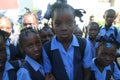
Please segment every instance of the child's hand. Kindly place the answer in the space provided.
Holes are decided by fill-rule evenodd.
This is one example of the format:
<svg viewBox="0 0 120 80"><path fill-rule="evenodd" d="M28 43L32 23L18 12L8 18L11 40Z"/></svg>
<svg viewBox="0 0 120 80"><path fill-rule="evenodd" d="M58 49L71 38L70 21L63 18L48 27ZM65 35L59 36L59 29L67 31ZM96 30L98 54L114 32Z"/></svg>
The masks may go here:
<svg viewBox="0 0 120 80"><path fill-rule="evenodd" d="M54 76L50 73L47 73L45 77L45 80L56 80Z"/></svg>

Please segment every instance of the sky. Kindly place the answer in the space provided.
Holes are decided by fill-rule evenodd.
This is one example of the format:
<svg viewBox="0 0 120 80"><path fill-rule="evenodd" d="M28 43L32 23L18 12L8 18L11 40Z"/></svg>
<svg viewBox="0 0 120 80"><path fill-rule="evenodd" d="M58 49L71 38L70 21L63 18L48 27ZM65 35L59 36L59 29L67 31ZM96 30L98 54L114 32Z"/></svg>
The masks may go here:
<svg viewBox="0 0 120 80"><path fill-rule="evenodd" d="M87 20L88 20L90 15L94 15L96 16L95 19L100 20L104 18L102 17L105 10L111 7L108 6L111 4L105 3L98 3L98 0L67 0L67 3L74 7L76 9L83 9L88 13L84 14L85 15L81 18L86 21ZM24 7L34 8L38 8L38 9L42 10L42 15L44 15L44 13L45 13L47 9L47 6L49 3L52 4L57 0L18 0L19 7L20 8L16 10L12 9L10 10L5 14L7 15L11 18L15 18L14 16L16 15L16 17L15 22L17 18L17 15L19 15L23 14L25 11ZM114 0L116 1L115 4L116 8L118 8L118 11L120 9L119 0Z"/></svg>
<svg viewBox="0 0 120 80"><path fill-rule="evenodd" d="M67 3L74 7L76 9L84 9L86 12L86 14L83 14L85 15L81 18L83 19L85 23L87 23L90 15L95 15L96 16L97 15L96 19L99 19L97 18L102 19L103 19L102 14L103 16L104 11L108 8L109 4L99 4L98 6L98 0L67 0ZM43 0L45 1L41 0L34 0L34 4L36 4L32 6L37 7L43 11L43 16L47 8L48 3L52 4L57 0ZM77 24L78 24L82 26L84 23L81 23L79 20L79 18L76 18Z"/></svg>
<svg viewBox="0 0 120 80"><path fill-rule="evenodd" d="M99 18L102 14L103 16L103 12L108 8L109 4L99 4L98 6L98 0L67 0L67 3L74 7L76 9L83 9L87 12L84 17L87 17L91 15L97 15ZM44 14L47 8L48 3L52 4L57 0L33 0L33 1L35 5L33 5L33 7L37 7L43 11L43 15ZM98 15L99 13L99 16Z"/></svg>
<svg viewBox="0 0 120 80"><path fill-rule="evenodd" d="M107 9L109 4L99 4L99 6L97 1L99 0L67 0L68 4L72 5L75 9L80 9L78 8L85 9L87 13L86 13L85 17L87 14L88 16L94 14L95 15L99 14L100 15L101 14L102 16L104 9L105 11L106 7ZM49 3L52 4L57 0L17 0L18 2L19 8L17 13L17 10L16 11L15 15L16 13L21 14L19 15L24 14L25 10L24 7L27 7L32 8L32 7L36 8L36 7L40 9L40 11L41 9L43 13L42 14L43 16L47 8L47 6ZM120 0L116 0L114 1L119 1ZM118 2L116 2L118 4L119 6Z"/></svg>

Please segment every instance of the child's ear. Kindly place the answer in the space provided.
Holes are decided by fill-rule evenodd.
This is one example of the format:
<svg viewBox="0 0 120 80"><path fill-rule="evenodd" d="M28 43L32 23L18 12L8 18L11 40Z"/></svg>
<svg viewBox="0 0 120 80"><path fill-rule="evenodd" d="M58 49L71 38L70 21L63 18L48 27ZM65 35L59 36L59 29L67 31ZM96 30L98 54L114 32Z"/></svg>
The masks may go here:
<svg viewBox="0 0 120 80"><path fill-rule="evenodd" d="M103 15L104 20L105 19L105 15Z"/></svg>

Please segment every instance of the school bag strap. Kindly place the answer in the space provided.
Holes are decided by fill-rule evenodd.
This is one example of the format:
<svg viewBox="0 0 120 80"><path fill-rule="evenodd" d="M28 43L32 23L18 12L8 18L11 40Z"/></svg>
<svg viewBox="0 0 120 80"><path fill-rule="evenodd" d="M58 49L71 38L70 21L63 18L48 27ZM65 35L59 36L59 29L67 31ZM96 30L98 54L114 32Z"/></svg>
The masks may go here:
<svg viewBox="0 0 120 80"><path fill-rule="evenodd" d="M82 58L83 58L85 49L86 47L86 40L83 38L77 37L78 43L79 43L79 47ZM52 62L52 58L53 54L52 55L53 51L51 49L51 40L50 40L46 42L43 46L46 52L47 53L50 60L50 62Z"/></svg>
<svg viewBox="0 0 120 80"><path fill-rule="evenodd" d="M114 25L114 32L116 38L118 34L118 31L116 27ZM102 27L101 25L99 28L99 31Z"/></svg>
<svg viewBox="0 0 120 80"><path fill-rule="evenodd" d="M30 64L26 61L24 61L21 67L27 69L29 72L30 76L32 80L45 80L44 76L43 76L39 70L37 71L34 70Z"/></svg>
<svg viewBox="0 0 120 80"><path fill-rule="evenodd" d="M11 61L16 60L23 58L22 59L24 58L24 54L21 53L18 47L18 45L15 46L14 44L10 44L9 46L10 54L10 60L13 60Z"/></svg>
<svg viewBox="0 0 120 80"><path fill-rule="evenodd" d="M106 79L106 80L110 80L113 74L114 70L114 63L112 63L110 64L111 70L107 70Z"/></svg>
<svg viewBox="0 0 120 80"><path fill-rule="evenodd" d="M52 53L53 51L51 49L51 40L48 41L43 45L46 52L50 60L50 62L52 62L52 58L53 54Z"/></svg>
<svg viewBox="0 0 120 80"><path fill-rule="evenodd" d="M9 80L17 80L17 77L16 72L18 72L13 69L12 69L8 71L8 74Z"/></svg>
<svg viewBox="0 0 120 80"><path fill-rule="evenodd" d="M91 72L90 80L96 80L95 77L95 73L96 72L92 71Z"/></svg>
<svg viewBox="0 0 120 80"><path fill-rule="evenodd" d="M14 61L9 61L9 62L13 67L13 69L10 69L8 72L8 74L9 80L16 80L17 79L17 75L16 74L22 63L22 60L16 60Z"/></svg>
<svg viewBox="0 0 120 80"><path fill-rule="evenodd" d="M114 27L114 32L116 37L117 37L118 31L116 27Z"/></svg>
<svg viewBox="0 0 120 80"><path fill-rule="evenodd" d="M83 58L85 50L86 46L86 39L78 37L77 38L79 45L79 49L82 56Z"/></svg>

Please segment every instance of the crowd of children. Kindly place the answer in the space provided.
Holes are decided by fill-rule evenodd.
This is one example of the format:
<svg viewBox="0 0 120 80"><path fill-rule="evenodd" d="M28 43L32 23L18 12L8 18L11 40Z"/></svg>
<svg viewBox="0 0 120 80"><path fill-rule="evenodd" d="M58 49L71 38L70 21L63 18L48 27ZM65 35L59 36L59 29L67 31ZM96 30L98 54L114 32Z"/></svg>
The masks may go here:
<svg viewBox="0 0 120 80"><path fill-rule="evenodd" d="M56 3L51 6L53 7L51 17L52 23L51 21L52 27L49 27L49 25L45 23L43 28L39 30L38 27L38 23L36 14L30 13L23 14L22 23L23 28L20 30L20 34L17 35L20 37L15 37L15 36L11 38L12 32L13 27L12 29L13 24L10 20L10 19L3 15L0 15L0 80L109 80L113 79L116 80L120 80L120 71L116 60L116 55L119 55L120 53L116 53L119 48L120 38L120 30L116 28L113 24L113 22L116 18L116 14L115 10L111 9L106 10L104 15L103 16L105 20L105 24L104 25L100 27L97 22L90 22L87 27L87 34L86 32L87 37L85 38L82 37L82 32L76 24L74 8L71 6L67 4L60 3ZM17 40L17 44L13 44L13 40L12 39Z"/></svg>

